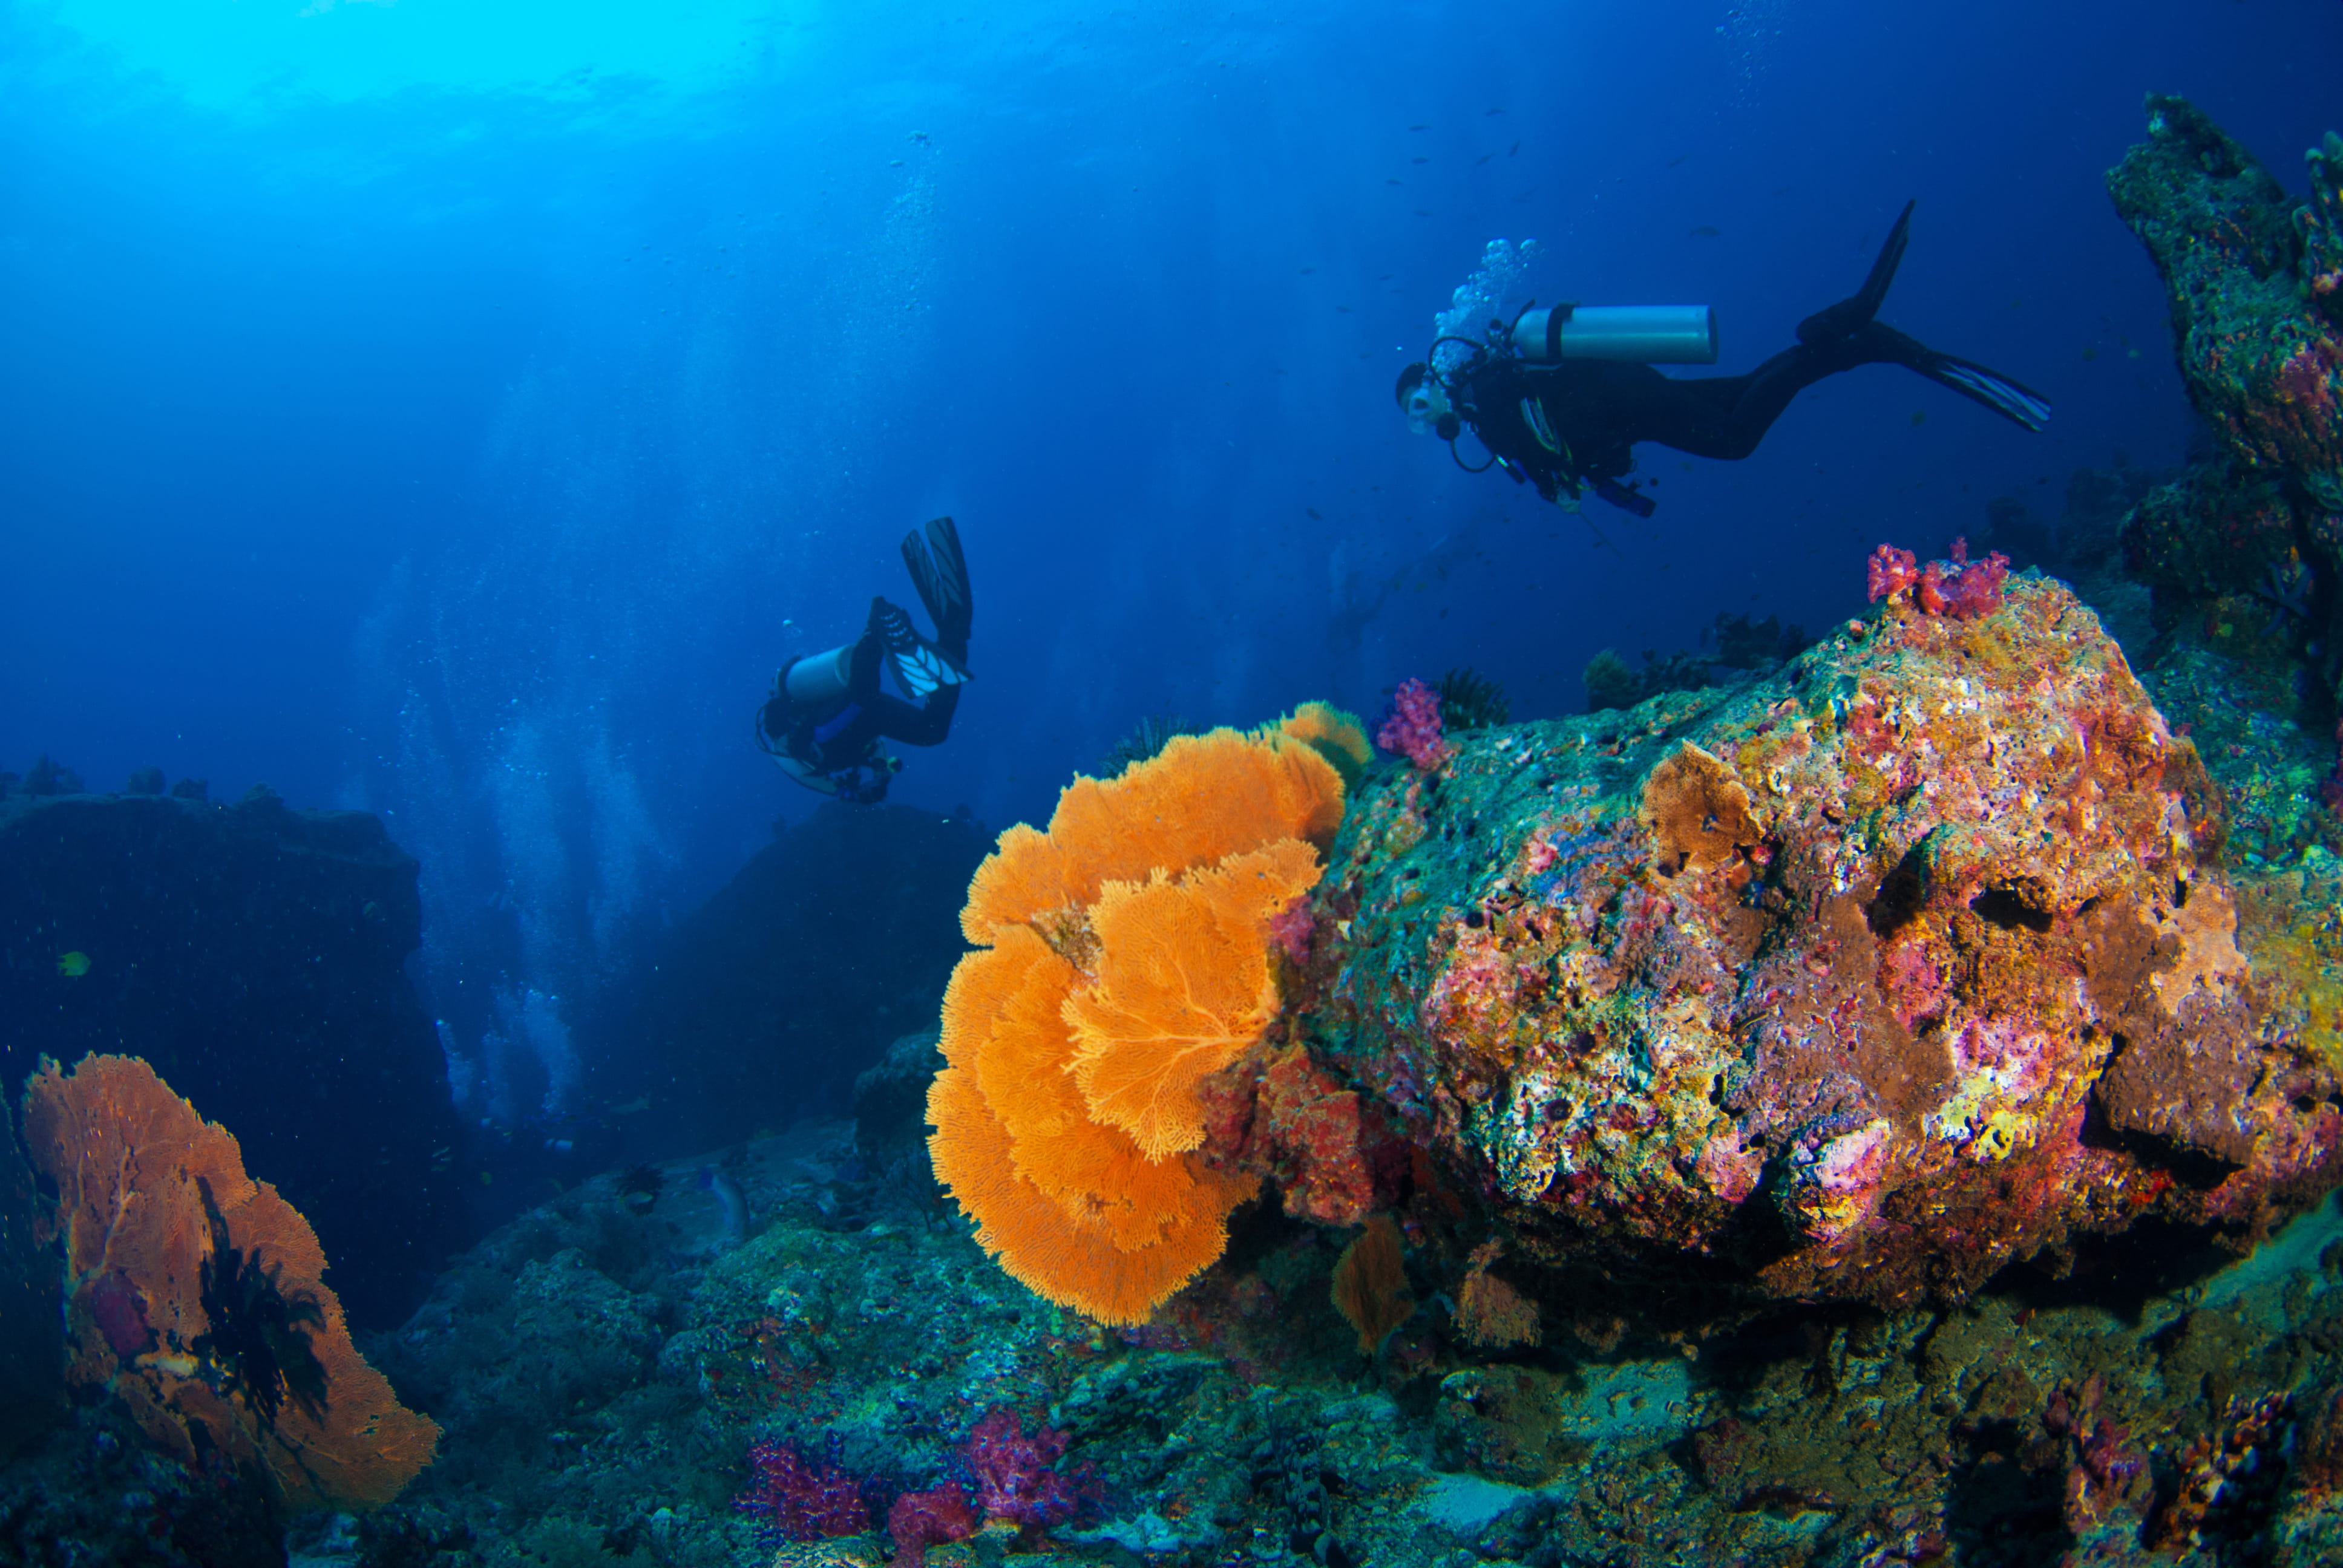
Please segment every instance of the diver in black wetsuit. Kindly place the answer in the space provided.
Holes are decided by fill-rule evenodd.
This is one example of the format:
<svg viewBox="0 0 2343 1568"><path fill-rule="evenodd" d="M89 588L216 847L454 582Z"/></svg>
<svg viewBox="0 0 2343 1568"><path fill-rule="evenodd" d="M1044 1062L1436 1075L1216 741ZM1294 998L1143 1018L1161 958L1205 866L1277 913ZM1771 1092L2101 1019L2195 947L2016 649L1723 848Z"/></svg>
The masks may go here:
<svg viewBox="0 0 2343 1568"><path fill-rule="evenodd" d="M1906 248L1913 204L1906 203L1860 292L1800 322L1797 343L1743 376L1676 380L1662 374L1651 361L1714 363L1715 332L1704 307L1523 312L1511 327L1493 321L1488 342L1450 336L1433 343L1433 358L1444 344L1463 344L1471 353L1443 371L1416 362L1401 373L1395 394L1413 429L1453 442L1469 424L1494 463L1552 501L1586 491L1647 518L1656 504L1623 478L1634 468L1633 446L1649 440L1699 457L1735 460L1749 456L1795 394L1825 377L1867 364L1902 364L2034 432L2043 429L2050 410L2046 399L1985 367L1936 351L1875 318ZM1664 327L1687 344L1658 344L1651 324L1664 316Z"/></svg>
<svg viewBox="0 0 2343 1568"><path fill-rule="evenodd" d="M792 658L776 674L772 693L755 715L755 741L793 780L855 804L882 801L900 761L883 751L882 739L923 747L940 744L948 735L966 669L972 607L965 562L953 520L947 516L926 524L926 543L915 529L900 544L906 565L937 631L932 642L918 636L905 610L874 597L864 633L855 642L815 655ZM881 663L890 668L908 701L886 695L879 689Z"/></svg>

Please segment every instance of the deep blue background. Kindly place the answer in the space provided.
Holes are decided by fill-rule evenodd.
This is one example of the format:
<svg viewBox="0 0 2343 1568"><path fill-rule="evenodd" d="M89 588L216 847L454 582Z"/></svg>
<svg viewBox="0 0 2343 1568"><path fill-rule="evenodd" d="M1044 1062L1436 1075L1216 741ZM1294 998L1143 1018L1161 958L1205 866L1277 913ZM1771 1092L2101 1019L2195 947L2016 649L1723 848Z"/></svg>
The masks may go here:
<svg viewBox="0 0 2343 1568"><path fill-rule="evenodd" d="M495 1019L482 991L578 998L807 804L748 745L749 714L781 657L850 637L871 592L909 599L894 541L936 511L960 518L979 591L972 686L948 749L912 756L896 799L1001 822L1046 816L1056 789L1147 712L1248 724L1320 695L1372 711L1396 679L1469 662L1506 683L1519 717L1577 710L1593 651L1685 646L1725 608L1817 623L1854 609L1871 545L1939 546L2012 490L2049 514L2077 465L2177 462L2188 431L2156 277L2103 194L2101 174L2141 132L2145 90L2187 93L2299 189L2302 149L2342 117L2343 5L2330 0L1877 4L1089 5L594 5L59 1L0 15L0 768L48 751L112 789L136 765L380 811L426 866L427 974L463 1049ZM1909 375L1878 367L1817 387L1746 463L1691 463L1647 447L1663 509L1651 524L1591 507L1608 538L1404 432L1389 388L1491 236L1538 237L1547 298L1715 302L1732 372L1785 345L1796 318L1851 290L1903 199L1921 203L1887 320L2036 385L2058 404L2051 434L2033 438ZM1355 647L1329 628L1382 598Z"/></svg>

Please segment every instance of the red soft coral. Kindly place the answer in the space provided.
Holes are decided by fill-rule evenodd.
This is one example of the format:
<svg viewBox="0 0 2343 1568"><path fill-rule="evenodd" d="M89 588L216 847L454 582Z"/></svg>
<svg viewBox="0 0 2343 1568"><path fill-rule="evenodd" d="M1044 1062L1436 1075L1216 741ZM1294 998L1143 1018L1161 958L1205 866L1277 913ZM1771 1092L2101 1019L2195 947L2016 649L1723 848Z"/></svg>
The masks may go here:
<svg viewBox="0 0 2343 1568"><path fill-rule="evenodd" d="M918 1568L929 1546L964 1540L975 1533L980 1523L960 1487L947 1483L923 1493L900 1494L889 1511L887 1524L895 1547L892 1568Z"/></svg>

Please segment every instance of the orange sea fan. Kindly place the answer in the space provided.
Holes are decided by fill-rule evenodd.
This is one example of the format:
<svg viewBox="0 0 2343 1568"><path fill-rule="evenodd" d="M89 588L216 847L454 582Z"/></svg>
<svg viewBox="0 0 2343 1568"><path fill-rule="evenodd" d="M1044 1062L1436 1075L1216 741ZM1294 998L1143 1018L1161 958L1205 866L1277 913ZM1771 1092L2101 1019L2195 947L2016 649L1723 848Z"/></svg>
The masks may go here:
<svg viewBox="0 0 2343 1568"><path fill-rule="evenodd" d="M1228 1065L1261 1035L1279 1009L1265 934L1268 919L1317 882L1322 868L1309 845L1288 839L1172 879L1160 870L1146 883L1110 882L1090 913L1100 952L1095 983L1066 999L1063 1013L1074 1034L1073 1075L1092 1118L1125 1131L1151 1160L1193 1149L1203 1141L1203 1114L1194 1092L1202 1078Z"/></svg>
<svg viewBox="0 0 2343 1568"><path fill-rule="evenodd" d="M945 995L942 1049L949 1065L930 1091L930 1151L939 1177L979 1225L978 1237L1010 1273L1045 1296L1111 1322L1136 1322L1222 1251L1226 1215L1257 1189L1257 1179L1218 1172L1203 1161L1199 1083L1251 1047L1278 1011L1266 920L1319 879L1318 851L1341 820L1342 778L1311 744L1275 731L1249 736L1224 729L1174 739L1161 753L1110 781L1079 779L1063 792L1047 834L1021 825L1007 831L972 881L962 926L982 950L963 958Z"/></svg>
<svg viewBox="0 0 2343 1568"><path fill-rule="evenodd" d="M1349 787L1373 760L1373 749L1362 722L1353 714L1321 700L1302 703L1276 726L1280 732L1311 745L1335 768Z"/></svg>
<svg viewBox="0 0 2343 1568"><path fill-rule="evenodd" d="M187 1462L196 1458L198 1426L206 1443L240 1463L264 1463L292 1504L366 1509L389 1501L432 1459L439 1428L399 1405L387 1380L367 1364L352 1344L337 1298L320 1280L327 1263L308 1223L268 1185L247 1177L236 1139L203 1118L137 1058L91 1055L68 1078L47 1060L27 1086L22 1123L29 1152L58 1189L55 1225L65 1245L73 1382L104 1386L122 1399L144 1431ZM265 1362L221 1349L230 1325L211 1322L209 1304L271 1296L288 1311L269 1338L273 1352Z"/></svg>
<svg viewBox="0 0 2343 1568"><path fill-rule="evenodd" d="M1021 823L1006 831L972 880L961 923L970 941L987 945L1001 924L1025 923L1046 929L1055 920L1092 904L1107 880L1142 881L1156 869L1178 871L1259 848L1278 838L1295 838L1324 847L1342 819L1344 792L1341 774L1310 743L1278 733L1257 736L1221 728L1202 736L1177 736L1156 756L1109 781L1080 777L1061 793L1046 835Z"/></svg>

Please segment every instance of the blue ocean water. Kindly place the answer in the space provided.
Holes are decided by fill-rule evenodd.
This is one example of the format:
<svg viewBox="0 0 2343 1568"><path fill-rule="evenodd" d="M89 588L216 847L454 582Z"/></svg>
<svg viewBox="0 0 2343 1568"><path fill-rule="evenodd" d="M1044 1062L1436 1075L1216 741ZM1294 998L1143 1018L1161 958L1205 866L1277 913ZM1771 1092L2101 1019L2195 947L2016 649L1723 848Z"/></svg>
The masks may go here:
<svg viewBox="0 0 2343 1568"><path fill-rule="evenodd" d="M894 542L929 515L960 518L979 595L970 686L949 746L911 756L894 799L999 824L1045 815L1059 786L1146 714L1251 724L1313 696L1372 712L1396 681L1467 663L1505 683L1520 718L1577 711L1594 650L1689 648L1721 610L1821 625L1859 605L1861 558L1882 538L1935 550L2013 493L2048 511L2078 466L2178 463L2190 428L2157 278L2102 190L2101 173L2140 132L2143 91L2183 92L2281 172L2333 121L2343 13L2331 0L2100 4L1042 5L25 0L0 28L0 765L53 754L106 789L136 766L378 812L425 869L425 985L461 1052L491 1030L529 1035L557 1081L579 997L810 805L749 747L749 716L781 658L848 639L873 592L908 599ZM1745 462L1644 456L1659 513L1569 515L1405 432L1390 388L1493 238L1540 242L1525 290L1551 300L1713 302L1731 372L1786 344L1797 318L1851 290L1905 199L1920 203L1886 320L2038 387L2058 411L2034 437L1902 371L1876 367L1814 387Z"/></svg>

